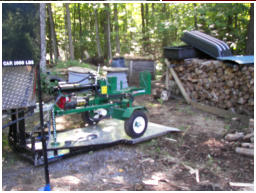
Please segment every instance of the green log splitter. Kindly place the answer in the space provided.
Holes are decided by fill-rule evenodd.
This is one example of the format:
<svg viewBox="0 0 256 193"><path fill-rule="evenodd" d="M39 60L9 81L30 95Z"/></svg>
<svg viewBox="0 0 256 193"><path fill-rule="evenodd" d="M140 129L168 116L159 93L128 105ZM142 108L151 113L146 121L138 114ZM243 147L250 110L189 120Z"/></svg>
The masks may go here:
<svg viewBox="0 0 256 193"><path fill-rule="evenodd" d="M101 120L109 117L125 121L124 124L125 133L132 138L137 138L142 136L146 131L148 123L147 115L144 112L148 110L143 106L133 106L132 104L135 96L147 94L151 94L151 76L150 72L145 71L140 73L140 87L129 87L122 90L122 81L120 86L120 90L117 90L117 77L100 78L100 77L91 73L85 78L90 80L90 83L86 84L81 83L84 79L74 83L59 82L57 87L55 88L57 92L52 110L52 118L53 134L54 140L53 144L58 145L56 138L56 128L55 117L70 114L81 113L83 119L85 123L91 125L96 124Z"/></svg>

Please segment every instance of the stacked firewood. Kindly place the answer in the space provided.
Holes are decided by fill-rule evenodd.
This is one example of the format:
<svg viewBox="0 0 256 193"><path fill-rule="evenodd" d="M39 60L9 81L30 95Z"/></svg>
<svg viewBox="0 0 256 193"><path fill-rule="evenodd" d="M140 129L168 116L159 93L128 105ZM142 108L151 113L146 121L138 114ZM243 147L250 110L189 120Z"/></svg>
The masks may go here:
<svg viewBox="0 0 256 193"><path fill-rule="evenodd" d="M235 150L237 153L249 156L254 156L254 120L252 119L250 119L249 124L249 128L247 129L243 129L242 131L238 132L236 127L239 123L239 119L238 121L237 118L233 118L231 122L231 128L232 130L236 130L235 132L229 133L225 136L225 141L228 143L232 143L236 145Z"/></svg>
<svg viewBox="0 0 256 193"><path fill-rule="evenodd" d="M254 67L247 65L234 65L225 63L221 61L213 60L192 59L190 60L186 60L181 64L176 65L174 69L182 82L185 89L187 93L193 100L212 106L218 107L224 109L231 110L234 112L241 114L253 115L254 105Z"/></svg>

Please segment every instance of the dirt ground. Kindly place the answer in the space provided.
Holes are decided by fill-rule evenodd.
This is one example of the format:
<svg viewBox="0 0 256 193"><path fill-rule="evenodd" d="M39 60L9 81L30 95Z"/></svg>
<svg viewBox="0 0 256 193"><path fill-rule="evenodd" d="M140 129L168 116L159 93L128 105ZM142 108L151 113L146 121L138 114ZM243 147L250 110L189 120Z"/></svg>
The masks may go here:
<svg viewBox="0 0 256 193"><path fill-rule="evenodd" d="M229 122L223 119L207 113L197 110L190 106L184 103L183 99L173 99L162 104L150 96L137 97L135 103L139 104L143 104L149 109L149 121L173 127L177 127L184 132L170 134L142 143L134 145L119 145L87 153L81 154L49 164L49 170L52 190L56 191L91 190L189 190L253 190L253 188L231 187L228 182L253 183L254 177L254 160L248 157L236 154L234 151L235 144L226 143L222 138L229 128ZM35 167L15 154L6 146L3 150L2 173L2 190L36 190L44 185L44 167ZM83 125L79 115L73 115L57 121L57 125L62 126L64 128L78 127Z"/></svg>

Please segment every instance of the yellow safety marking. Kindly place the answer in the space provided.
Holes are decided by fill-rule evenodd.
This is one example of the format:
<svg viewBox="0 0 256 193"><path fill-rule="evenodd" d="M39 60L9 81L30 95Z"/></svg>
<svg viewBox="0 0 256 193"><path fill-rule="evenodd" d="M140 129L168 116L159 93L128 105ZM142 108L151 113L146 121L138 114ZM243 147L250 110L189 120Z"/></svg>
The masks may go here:
<svg viewBox="0 0 256 193"><path fill-rule="evenodd" d="M107 86L101 86L101 94L107 94Z"/></svg>

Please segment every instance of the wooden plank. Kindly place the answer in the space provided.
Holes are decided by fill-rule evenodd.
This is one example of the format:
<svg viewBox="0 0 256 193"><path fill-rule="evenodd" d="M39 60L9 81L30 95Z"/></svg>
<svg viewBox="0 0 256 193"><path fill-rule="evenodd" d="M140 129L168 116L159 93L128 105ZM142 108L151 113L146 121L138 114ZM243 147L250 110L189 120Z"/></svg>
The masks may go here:
<svg viewBox="0 0 256 193"><path fill-rule="evenodd" d="M172 67L170 67L170 71L172 75L180 90L187 103L190 104L191 100L187 93L186 92L181 82L176 73ZM165 58L165 62L168 68L170 66L170 62L166 59Z"/></svg>
<svg viewBox="0 0 256 193"><path fill-rule="evenodd" d="M169 75L169 68L166 64L166 75L165 79L166 89L169 90L169 78L170 80Z"/></svg>
<svg viewBox="0 0 256 193"><path fill-rule="evenodd" d="M222 117L229 119L234 118L232 117L236 117L240 118L241 122L246 125L248 125L249 119L250 118L244 115L237 114L230 111L224 110L219 108L206 105L198 103L194 101L191 101L191 105L196 108L209 113Z"/></svg>

